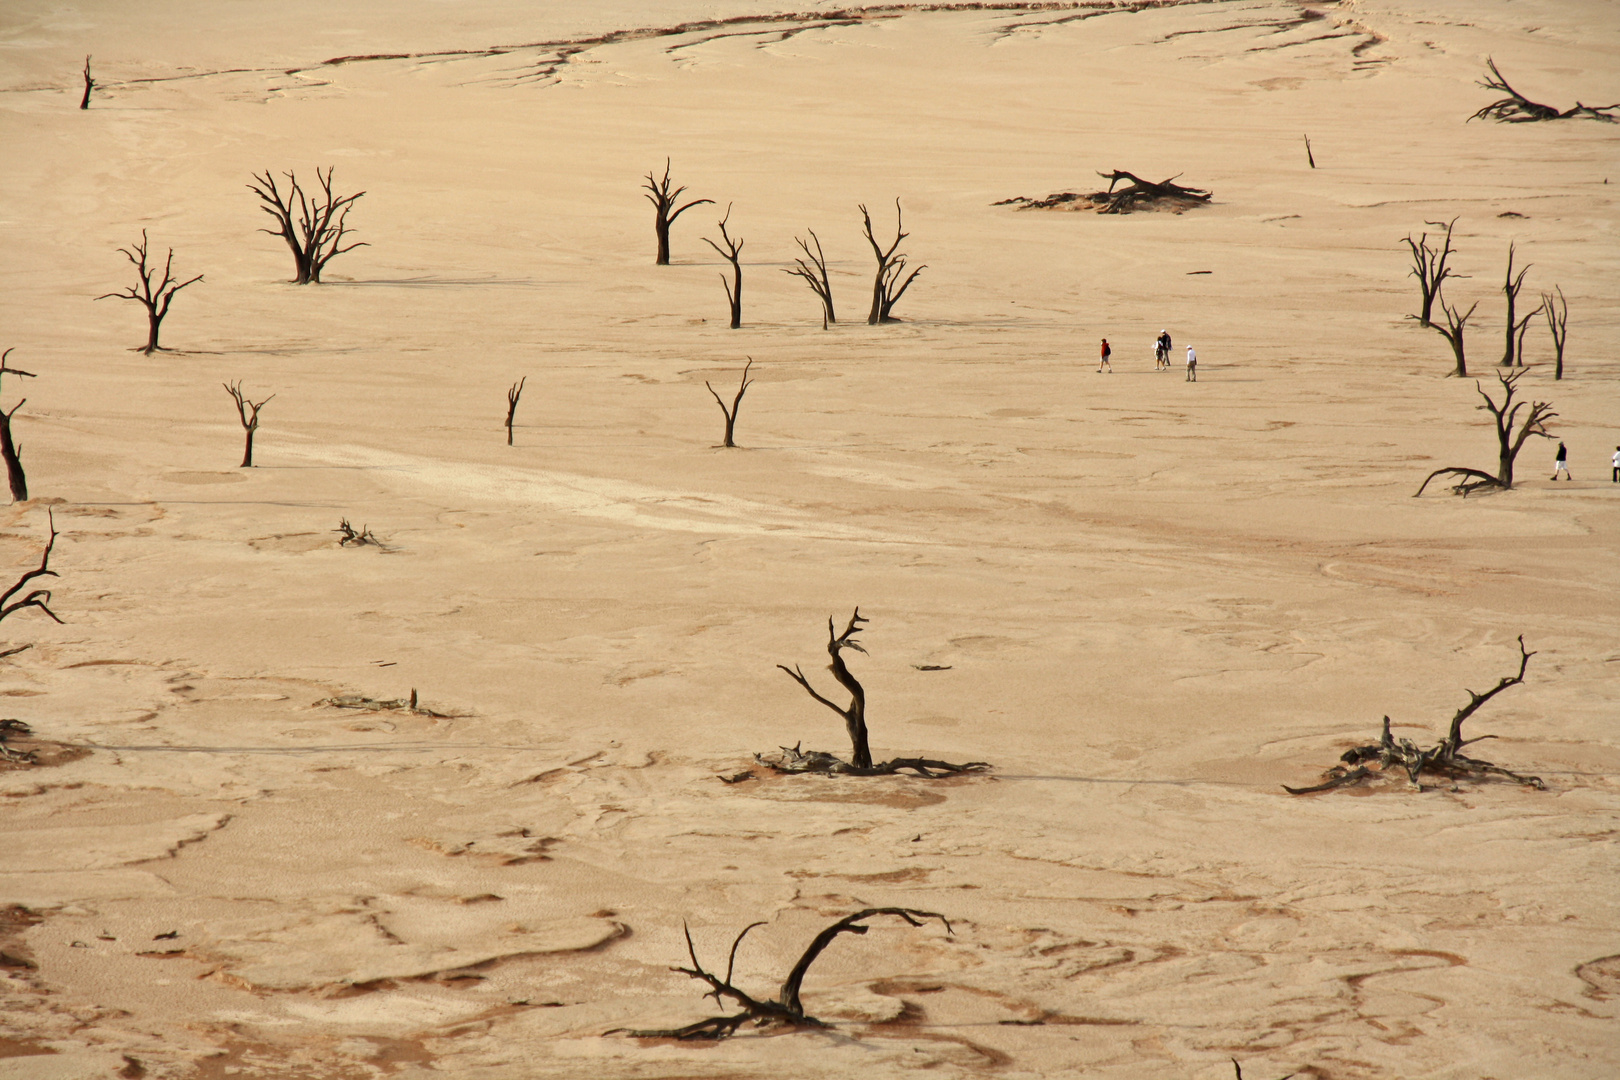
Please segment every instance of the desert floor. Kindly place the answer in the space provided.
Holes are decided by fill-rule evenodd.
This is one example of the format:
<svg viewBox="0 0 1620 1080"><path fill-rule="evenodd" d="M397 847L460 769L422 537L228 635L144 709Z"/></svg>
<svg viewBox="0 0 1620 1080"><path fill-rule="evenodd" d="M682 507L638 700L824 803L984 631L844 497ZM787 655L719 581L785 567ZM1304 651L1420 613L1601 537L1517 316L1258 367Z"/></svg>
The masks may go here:
<svg viewBox="0 0 1620 1080"><path fill-rule="evenodd" d="M0 11L0 347L15 347L2 383L34 497L5 511L0 586L35 566L55 518L50 607L5 618L0 693L46 747L40 765L0 772L0 1079L203 1078L1074 1076L1152 1080L1277 1077L1596 1078L1619 1071L1620 493L1607 464L1620 435L1620 126L1472 122L1488 55L1526 95L1562 106L1620 102L1620 7L1600 2L1186 0L1133 8L849 9L768 21L752 2L218 4L10 1ZM1554 442L1530 439L1510 493L1411 496L1440 465L1494 466L1494 434L1440 336L1405 319L1418 302L1402 237L1457 217L1451 302L1479 305L1465 340L1488 390L1504 347L1502 280L1510 242L1529 269L1520 314L1557 285L1569 303L1564 379L1539 316L1528 328L1523 393L1554 404L1575 480L1550 484ZM684 975L683 923L714 970L747 923L735 981L767 997L821 926L879 905L940 912L954 931L884 919L836 942L809 972L804 1006L832 1027L691 1045L603 1032L684 1024L714 1013ZM1288 795L1393 718L1395 735L1433 743L1469 696L1517 670L1519 634L1534 653L1525 679L1467 721L1480 756L1547 781L1543 792L1502 780ZM826 695L826 621L870 618L852 667L867 689L874 753L992 762L992 773L943 779L773 776L752 758L785 744L848 753L842 723L776 669L799 664ZM251 173L334 167L360 241L306 288L247 186ZM1093 188L1113 168L1213 189L1214 203L1179 215L1015 210L997 200ZM143 231L185 278L152 357L137 304L94 298L134 279L121 254ZM890 237L899 198L915 280L888 326L865 325L873 264L856 205ZM666 160L700 204L675 223L673 266L657 267L641 178ZM828 252L840 322L823 331L814 296L784 269L811 228ZM728 205L745 264L744 327L727 330L715 225ZM250 470L225 381L266 404ZM729 401L752 357L733 450L705 380ZM336 709L333 695L399 699L416 690L422 711ZM1166 326L1176 339L1173 370L1154 372L1149 343ZM385 546L339 546L339 519L370 528ZM505 389L526 376L508 448ZM100 86L78 111L84 54ZM1094 370L1101 337L1115 344L1113 374Z"/></svg>

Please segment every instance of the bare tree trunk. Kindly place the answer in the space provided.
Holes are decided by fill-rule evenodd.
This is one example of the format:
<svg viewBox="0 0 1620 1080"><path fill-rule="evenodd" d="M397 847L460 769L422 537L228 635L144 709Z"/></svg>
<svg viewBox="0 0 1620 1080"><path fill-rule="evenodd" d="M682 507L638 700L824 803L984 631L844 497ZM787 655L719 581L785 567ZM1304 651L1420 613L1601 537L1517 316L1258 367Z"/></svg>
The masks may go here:
<svg viewBox="0 0 1620 1080"><path fill-rule="evenodd" d="M730 328L736 329L741 327L741 318L742 275L739 256L744 244L743 239L730 237L727 228L731 207L729 203L726 215L718 223L724 247L707 237L702 239L730 262L733 273L733 282L728 283L723 272L721 278L727 294L730 310Z"/></svg>
<svg viewBox="0 0 1620 1080"><path fill-rule="evenodd" d="M926 264L919 266L905 277L906 255L897 253L898 246L909 234L903 231L900 200L896 198L897 233L895 238L886 248L875 239L870 214L864 205L858 205L863 217L863 232L873 251L877 264L874 280L872 305L869 312L868 325L896 321L891 315L891 310Z"/></svg>
<svg viewBox="0 0 1620 1080"><path fill-rule="evenodd" d="M276 221L278 227L258 231L283 238L295 258L295 284L319 283L324 266L335 256L368 244L359 241L342 247L342 240L347 234L346 217L353 204L367 192L335 197L332 191L333 167L328 167L324 175L316 168L320 193L312 197L302 190L293 172L285 173L291 185L285 195L277 186L268 169L263 176L253 174L254 183L247 186L261 198L261 209Z"/></svg>
<svg viewBox="0 0 1620 1080"><path fill-rule="evenodd" d="M669 243L669 233L671 225L685 210L697 205L712 204L713 200L707 199L692 200L679 207L675 205L686 186L672 187L670 176L671 161L666 157L666 169L661 179L656 177L650 170L642 187L646 189L645 196L655 207L655 233L657 244L655 265L668 265L670 256Z"/></svg>
<svg viewBox="0 0 1620 1080"><path fill-rule="evenodd" d="M1555 308L1555 298L1553 294L1542 294L1542 310L1546 318L1555 347L1555 380L1561 380L1563 373L1563 364L1565 344L1567 337L1567 304L1559 287L1555 286L1557 291Z"/></svg>
<svg viewBox="0 0 1620 1080"><path fill-rule="evenodd" d="M1444 327L1430 323L1431 327L1441 334L1452 348L1456 364L1453 374L1458 377L1467 377L1464 337L1466 323L1477 307L1477 300L1467 312L1460 314L1446 303L1443 298L1439 302L1447 322Z"/></svg>
<svg viewBox="0 0 1620 1080"><path fill-rule="evenodd" d="M83 71L84 89L79 107L81 111L89 109L91 95L95 84L91 74L91 56L87 55Z"/></svg>
<svg viewBox="0 0 1620 1080"><path fill-rule="evenodd" d="M752 361L749 356L737 393L729 410L718 394L706 380L705 385L722 409L725 421L723 448L734 448L734 428L740 406L740 402L751 383L748 376Z"/></svg>
<svg viewBox="0 0 1620 1080"><path fill-rule="evenodd" d="M1307 157L1310 168L1314 170L1316 167L1312 153L1308 134L1304 136L1305 147L1307 151Z"/></svg>
<svg viewBox="0 0 1620 1080"><path fill-rule="evenodd" d="M19 455L19 449L14 441L11 425L12 416L27 402L25 397L8 412L0 408L0 456L6 465L9 487L14 501L19 502L28 500L26 476ZM0 378L5 374L14 374L20 377L35 377L33 373L8 367L6 361L13 350L9 347L0 356Z"/></svg>
<svg viewBox="0 0 1620 1080"><path fill-rule="evenodd" d="M805 258L795 258L795 268L784 268L783 272L800 277L817 296L821 303L823 311L823 330L836 322L835 314L826 262L819 240L813 230L809 230L810 239L815 245L815 252L811 251L806 241L796 237L796 242L804 253Z"/></svg>
<svg viewBox="0 0 1620 1080"><path fill-rule="evenodd" d="M526 381L526 375L515 384L508 390L508 399L509 405L505 423L507 434L507 446L513 446L513 425L517 406Z"/></svg>
<svg viewBox="0 0 1620 1080"><path fill-rule="evenodd" d="M173 250L169 250L161 275L155 265L149 267L147 235L144 229L141 243L131 245L132 249L119 249L137 270L138 283L129 287L123 292L104 294L94 299L119 298L135 300L144 307L149 319L148 338L145 345L138 350L148 355L160 350L159 339L160 325L168 312L174 295L182 289L203 279L203 274L182 282L171 277Z"/></svg>
<svg viewBox="0 0 1620 1080"><path fill-rule="evenodd" d="M1507 373L1499 371L1497 375L1505 393L1500 405L1486 393L1476 379L1476 389L1483 401L1477 408L1492 414L1498 445L1498 470L1494 477L1480 470L1464 467L1446 467L1433 471L1414 495L1421 495L1429 482L1439 475L1450 474L1465 478L1452 489L1463 495L1480 488L1497 487L1507 490L1513 487L1515 459L1530 436L1553 438L1544 425L1558 415L1547 402L1531 401L1529 411L1519 420L1519 414L1526 402L1515 403L1516 383L1525 374L1522 369Z"/></svg>
<svg viewBox="0 0 1620 1080"><path fill-rule="evenodd" d="M1500 365L1506 367L1514 366L1517 358L1515 336L1520 328L1515 319L1515 312L1517 297L1522 288L1523 280L1531 264L1527 264L1514 276L1514 245L1510 243L1509 255L1503 289L1506 300L1506 323L1504 355ZM1527 317L1526 321L1535 314Z"/></svg>
<svg viewBox="0 0 1620 1080"><path fill-rule="evenodd" d="M1427 246L1427 232L1420 235L1419 241L1413 242L1409 234L1403 241L1410 249L1414 268L1408 273L1419 280L1422 303L1420 315L1415 317L1422 327L1430 327L1433 303L1439 295L1444 281L1447 277L1455 276L1445 264L1453 252L1451 244L1452 233L1456 220L1455 216L1450 222L1424 222L1438 229L1443 223L1446 231L1442 248L1437 251Z"/></svg>
<svg viewBox="0 0 1620 1080"><path fill-rule="evenodd" d="M803 687L812 697L844 718L848 734L852 742L852 764L858 769L870 769L872 762L864 713L865 705L865 690L849 671L841 656L842 649L849 648L865 653L864 649L854 638L860 631L860 624L868 621L859 615L857 606L844 632L837 635L831 618L828 623L829 639L827 649L832 661L829 668L835 679L853 696L849 707L840 707L814 690L800 670L777 665Z"/></svg>
<svg viewBox="0 0 1620 1080"><path fill-rule="evenodd" d="M245 431L245 446L243 460L240 467L247 468L253 465L252 459L254 435L259 424L259 412L275 395L255 403L244 397L239 382L235 384L224 384L236 405L242 425Z"/></svg>

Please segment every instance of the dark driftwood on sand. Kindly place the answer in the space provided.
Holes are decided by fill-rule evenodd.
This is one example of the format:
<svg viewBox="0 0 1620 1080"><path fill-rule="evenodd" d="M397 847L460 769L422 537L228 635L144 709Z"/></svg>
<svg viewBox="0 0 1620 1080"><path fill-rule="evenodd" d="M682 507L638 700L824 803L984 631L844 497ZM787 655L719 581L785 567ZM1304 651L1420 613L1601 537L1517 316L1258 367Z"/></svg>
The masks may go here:
<svg viewBox="0 0 1620 1080"><path fill-rule="evenodd" d="M1049 209L1082 202L1095 208L1098 213L1119 214L1142 210L1168 209L1177 214L1188 208L1209 203L1212 197L1211 191L1175 184L1176 176L1157 183L1145 180L1127 171L1115 170L1110 173L1097 173L1110 181L1108 189L1087 194L1072 192L1058 192L1041 199L1016 197L998 201L992 205L1015 205L1022 209ZM1127 182L1124 187L1117 186L1123 181Z"/></svg>
<svg viewBox="0 0 1620 1080"><path fill-rule="evenodd" d="M1570 109L1561 111L1554 107L1529 100L1508 84L1491 58L1486 58L1490 76L1477 83L1482 87L1508 95L1485 106L1472 115L1468 120L1489 118L1500 122L1519 123L1577 118L1586 118L1613 123L1620 119L1614 115L1615 110L1620 109L1620 103L1608 106L1590 107L1578 102Z"/></svg>

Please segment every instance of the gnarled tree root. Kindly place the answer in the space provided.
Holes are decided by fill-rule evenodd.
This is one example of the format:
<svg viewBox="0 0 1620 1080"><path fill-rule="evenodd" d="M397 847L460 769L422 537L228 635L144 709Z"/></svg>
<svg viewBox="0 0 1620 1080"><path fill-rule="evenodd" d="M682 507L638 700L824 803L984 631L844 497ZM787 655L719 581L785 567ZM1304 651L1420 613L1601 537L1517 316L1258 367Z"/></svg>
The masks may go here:
<svg viewBox="0 0 1620 1080"><path fill-rule="evenodd" d="M986 762L953 763L941 760L924 758L897 758L867 766L858 766L845 761L832 754L819 751L803 751L798 744L792 748L780 747L781 754L773 759L756 753L755 760L761 765L783 774L802 774L872 776L896 775L906 770L924 778L939 778L947 776L988 771L992 766Z"/></svg>

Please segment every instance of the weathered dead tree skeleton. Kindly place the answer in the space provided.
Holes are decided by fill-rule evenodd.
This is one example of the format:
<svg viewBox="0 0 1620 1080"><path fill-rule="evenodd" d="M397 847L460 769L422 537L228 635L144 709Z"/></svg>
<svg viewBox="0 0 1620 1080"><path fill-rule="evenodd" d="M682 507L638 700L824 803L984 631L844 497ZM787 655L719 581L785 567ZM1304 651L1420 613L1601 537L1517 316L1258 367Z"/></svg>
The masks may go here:
<svg viewBox="0 0 1620 1080"><path fill-rule="evenodd" d="M235 403L245 434L245 448L243 460L240 467L247 468L252 466L252 460L254 436L259 424L259 412L275 395L256 403L244 397L241 391L241 383L232 384L223 384Z"/></svg>
<svg viewBox="0 0 1620 1080"><path fill-rule="evenodd" d="M290 183L289 189L284 195L267 169L264 175L253 174L254 183L247 185L261 200L261 209L275 220L277 227L258 230L284 239L295 258L295 284L320 283L322 270L333 257L368 244L359 241L342 247L343 238L347 234L346 217L356 200L364 195L365 191L345 196L334 196L332 189L333 167L328 166L324 177L317 166L316 173L321 193L313 197L304 192L292 172L284 173Z"/></svg>
<svg viewBox="0 0 1620 1080"><path fill-rule="evenodd" d="M735 448L734 435L734 428L740 406L740 402L751 382L748 376L751 368L752 358L748 357L738 390L729 411L724 402L706 379L704 384L722 410L725 420L723 448Z"/></svg>
<svg viewBox="0 0 1620 1080"><path fill-rule="evenodd" d="M1302 788L1284 787L1290 794L1310 794L1359 784L1382 774L1404 773L1410 788L1423 791L1420 776L1431 775L1454 781L1461 779L1481 780L1491 776L1499 776L1545 791L1545 783L1537 777L1515 773L1483 760L1464 756L1460 751L1472 743L1496 737L1489 735L1466 739L1462 738L1462 724L1480 707L1500 692L1523 682L1529 658L1536 654L1525 650L1521 634L1518 639L1520 665L1516 674L1502 677L1496 686L1483 694L1469 690L1470 702L1454 714L1445 738L1431 748L1421 749L1407 738L1396 739L1392 736L1390 717L1384 716L1380 742L1353 748L1341 756L1341 764L1326 770L1324 783Z"/></svg>
<svg viewBox="0 0 1620 1080"><path fill-rule="evenodd" d="M87 54L83 71L84 90L79 106L79 110L88 110L92 92L95 85L91 72L91 56Z"/></svg>
<svg viewBox="0 0 1620 1080"><path fill-rule="evenodd" d="M1491 75L1476 84L1481 87L1509 95L1484 106L1468 119L1493 119L1499 122L1519 123L1577 118L1586 118L1613 123L1620 119L1614 115L1615 110L1620 109L1620 103L1608 106L1590 107L1577 102L1573 108L1561 111L1554 107L1534 102L1526 98L1507 83L1492 59L1488 57L1486 62Z"/></svg>
<svg viewBox="0 0 1620 1080"><path fill-rule="evenodd" d="M803 238L795 237L795 241L804 253L804 258L795 258L795 268L784 268L782 272L802 278L816 295L822 306L824 330L836 322L834 307L826 262L819 240L813 230L807 230L811 241L815 243L815 252L811 251L809 245Z"/></svg>
<svg viewBox="0 0 1620 1080"><path fill-rule="evenodd" d="M1497 372L1504 391L1504 397L1500 405L1484 392L1476 379L1476 389L1485 402L1475 408L1491 412L1498 440L1499 466L1497 475L1466 467L1445 467L1432 472L1413 496L1420 496L1431 481L1437 476L1450 474L1460 478L1452 492L1465 496L1483 488L1511 489L1513 485L1515 460L1527 439L1532 436L1552 438L1544 424L1558 416L1547 402L1515 402L1516 383L1525 372L1521 369L1509 373ZM1518 420L1519 411L1527 405L1531 408L1522 421Z"/></svg>
<svg viewBox="0 0 1620 1080"><path fill-rule="evenodd" d="M14 415L28 400L24 398L8 411L0 407L0 455L6 467L9 486L14 502L25 502L29 498L25 472L20 459L20 449L14 440L11 424ZM13 349L8 347L0 356L0 380L6 374L14 374L20 377L35 377L33 373L9 367L6 363Z"/></svg>
<svg viewBox="0 0 1620 1080"><path fill-rule="evenodd" d="M924 920L939 920L949 934L954 932L944 915L909 908L888 907L866 909L843 918L822 930L812 941L783 982L775 1000L760 1000L740 989L732 982L737 951L745 935L765 922L755 922L742 930L731 945L725 979L706 970L697 958L689 927L684 932L692 967L675 967L670 969L706 984L711 988L705 995L723 1007L727 999L741 1008L741 1012L712 1017L673 1029L611 1029L603 1035L622 1034L638 1038L668 1038L680 1040L722 1040L747 1024L755 1027L826 1028L830 1025L806 1013L801 1000L801 985L811 965L840 934L865 935L870 928L864 921L879 915L894 915L914 927L924 926Z"/></svg>
<svg viewBox="0 0 1620 1080"><path fill-rule="evenodd" d="M142 230L142 240L130 249L118 249L137 270L138 284L127 287L125 291L105 294L94 299L119 298L135 300L145 308L149 322L147 343L137 350L149 355L161 349L159 342L160 325L168 312L174 295L182 289L203 279L202 273L185 281L178 281L171 276L173 249L169 250L161 275L154 288L154 279L159 274L156 266L147 267L148 249L146 230Z"/></svg>
<svg viewBox="0 0 1620 1080"><path fill-rule="evenodd" d="M740 266L740 254L745 242L740 238L734 238L729 235L727 227L732 206L728 204L726 215L717 223L722 239L720 244L707 237L702 238L732 265L733 282L727 282L724 273L720 275L728 300L730 312L729 328L738 329L741 325L742 272Z"/></svg>
<svg viewBox="0 0 1620 1080"><path fill-rule="evenodd" d="M1504 353L1500 366L1522 366L1523 337L1531 320L1542 312L1540 305L1516 322L1515 314L1518 295L1522 289L1524 277L1533 264L1526 264L1515 276L1514 271L1515 244L1510 243L1506 274L1503 289L1506 300L1506 337Z"/></svg>
<svg viewBox="0 0 1620 1080"><path fill-rule="evenodd" d="M867 651L854 639L867 619L860 616L857 607L844 631L837 634L833 620L828 621L830 669L835 679L852 695L850 705L842 707L817 692L797 665L793 668L777 665L816 700L842 717L852 743L852 759L846 762L829 753L783 747L780 758L769 759L756 754L759 763L777 772L795 774L810 773L867 776L890 775L906 770L927 778L988 770L991 766L983 761L958 764L928 758L896 758L875 765L872 760L865 717L866 697L864 689L845 664L842 654L844 650Z"/></svg>
<svg viewBox="0 0 1620 1080"><path fill-rule="evenodd" d="M508 401L508 408L505 421L505 426L507 434L507 446L513 446L513 427L516 409L526 382L526 375L510 387L507 395Z"/></svg>
<svg viewBox="0 0 1620 1080"><path fill-rule="evenodd" d="M992 205L1015 205L1022 209L1050 209L1073 204L1091 204L1098 213L1122 214L1140 210L1168 209L1176 213L1211 201L1212 191L1175 184L1176 176L1157 183L1145 180L1128 171L1114 170L1097 174L1110 181L1108 190L1085 194L1067 191L1055 193L1041 199L1031 199L1021 196L998 201ZM1128 181L1125 187L1116 189L1120 181Z"/></svg>
<svg viewBox="0 0 1620 1080"><path fill-rule="evenodd" d="M339 543L340 547L355 546L372 546L383 547L382 541L378 539L368 527L364 525L358 530L354 529L346 517L340 519L340 524L334 531L340 535Z"/></svg>
<svg viewBox="0 0 1620 1080"><path fill-rule="evenodd" d="M686 186L672 187L670 176L671 161L666 157L666 169L661 179L656 178L653 172L649 171L642 186L647 190L645 196L655 207L655 233L657 241L656 265L669 265L669 230L680 214L694 206L714 203L709 199L696 199L679 206L675 205Z"/></svg>
<svg viewBox="0 0 1620 1080"><path fill-rule="evenodd" d="M1453 251L1451 240L1456 217L1449 222L1424 222L1435 228L1445 225L1443 246L1438 250L1428 247L1426 231L1415 243L1409 235L1402 240L1409 248L1413 263L1410 275L1418 278L1422 299L1421 313L1415 316L1407 315L1407 319L1413 319L1426 328L1430 327L1433 304L1440 294L1443 283L1447 277L1456 276L1446 264Z"/></svg>
<svg viewBox="0 0 1620 1080"><path fill-rule="evenodd" d="M45 589L35 589L18 599L13 599L31 582L41 577L59 577L57 573L49 568L49 562L58 533L54 526L54 514L48 513L50 534L38 567L23 574L4 593L0 593L0 622L24 608L36 608L58 623L63 623L49 607L52 593Z"/></svg>
<svg viewBox="0 0 1620 1080"><path fill-rule="evenodd" d="M1465 330L1467 322L1477 308L1478 300L1465 312L1460 313L1440 296L1439 301L1445 321L1445 326L1435 323L1430 323L1431 328L1436 330L1447 342L1454 354L1455 366L1452 375L1459 377L1467 377L1465 345Z"/></svg>
<svg viewBox="0 0 1620 1080"><path fill-rule="evenodd" d="M863 232L872 249L877 265L874 281L872 304L867 321L869 325L898 321L890 312L909 286L927 265L920 265L909 274L905 275L906 255L897 253L898 245L910 235L903 231L901 204L896 198L897 224L895 238L886 248L875 239L870 215L865 205L857 205L863 217Z"/></svg>
<svg viewBox="0 0 1620 1080"><path fill-rule="evenodd" d="M1542 293L1542 311L1546 319L1555 349L1555 380L1562 380L1564 354L1567 337L1567 304L1560 287L1555 286L1556 294Z"/></svg>

